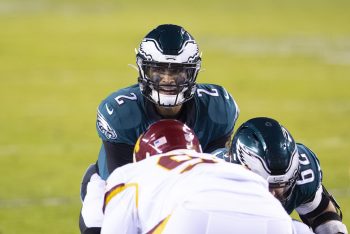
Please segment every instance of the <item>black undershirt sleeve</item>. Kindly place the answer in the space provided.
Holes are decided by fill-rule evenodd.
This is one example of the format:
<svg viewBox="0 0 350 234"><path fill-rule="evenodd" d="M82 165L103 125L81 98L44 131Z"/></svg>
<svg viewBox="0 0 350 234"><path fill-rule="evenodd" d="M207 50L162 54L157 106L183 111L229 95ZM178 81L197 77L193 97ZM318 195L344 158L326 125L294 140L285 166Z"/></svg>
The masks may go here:
<svg viewBox="0 0 350 234"><path fill-rule="evenodd" d="M101 232L101 228L97 227L91 227L93 228L88 228L83 232L81 233L86 234L100 234Z"/></svg>
<svg viewBox="0 0 350 234"><path fill-rule="evenodd" d="M227 134L221 137L210 142L209 143L206 147L207 148L203 149L204 153L211 153L217 149L222 148L224 148L226 145L227 141L229 141L231 137L232 131Z"/></svg>
<svg viewBox="0 0 350 234"><path fill-rule="evenodd" d="M115 169L119 167L132 162L133 160L133 151L134 147L135 146L122 143L114 143L106 141L103 141L104 147L105 147L106 157L107 166L109 173L112 173L114 169Z"/></svg>

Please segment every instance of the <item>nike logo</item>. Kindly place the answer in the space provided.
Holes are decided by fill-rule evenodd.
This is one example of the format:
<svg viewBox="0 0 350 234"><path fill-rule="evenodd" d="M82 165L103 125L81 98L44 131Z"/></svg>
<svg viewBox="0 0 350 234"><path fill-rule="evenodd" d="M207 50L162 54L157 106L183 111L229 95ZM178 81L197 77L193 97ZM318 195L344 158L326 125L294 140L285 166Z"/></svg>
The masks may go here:
<svg viewBox="0 0 350 234"><path fill-rule="evenodd" d="M113 109L109 109L108 105L107 104L106 102L105 106L107 111L109 115L112 115L114 111Z"/></svg>

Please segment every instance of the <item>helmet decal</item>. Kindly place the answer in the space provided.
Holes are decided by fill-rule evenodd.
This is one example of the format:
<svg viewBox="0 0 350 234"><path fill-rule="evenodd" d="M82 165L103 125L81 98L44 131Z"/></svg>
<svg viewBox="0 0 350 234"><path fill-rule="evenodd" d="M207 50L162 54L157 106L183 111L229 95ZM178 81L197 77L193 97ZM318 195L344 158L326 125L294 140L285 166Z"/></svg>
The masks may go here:
<svg viewBox="0 0 350 234"><path fill-rule="evenodd" d="M291 136L287 130L282 126L281 125L281 129L284 134L289 142L293 142L293 140Z"/></svg>
<svg viewBox="0 0 350 234"><path fill-rule="evenodd" d="M243 144L241 143L239 139L238 139L236 145L237 143L237 152L238 158L241 162L243 164L253 171L256 172L255 168L257 164L261 164L267 173L264 173L262 176L266 179L269 173L271 173L271 171L266 164L262 157L255 153Z"/></svg>
<svg viewBox="0 0 350 234"><path fill-rule="evenodd" d="M149 61L165 62L184 63L190 63L198 59L199 57L199 52L198 47L195 41L194 40L188 41L185 42L180 50L178 55L169 55L163 54L163 52L156 40L148 38L145 38L140 45L139 49L138 51L140 55L144 56L145 59Z"/></svg>
<svg viewBox="0 0 350 234"><path fill-rule="evenodd" d="M157 150L157 148L167 143L167 141L165 137L164 136L154 141L153 145L156 150Z"/></svg>

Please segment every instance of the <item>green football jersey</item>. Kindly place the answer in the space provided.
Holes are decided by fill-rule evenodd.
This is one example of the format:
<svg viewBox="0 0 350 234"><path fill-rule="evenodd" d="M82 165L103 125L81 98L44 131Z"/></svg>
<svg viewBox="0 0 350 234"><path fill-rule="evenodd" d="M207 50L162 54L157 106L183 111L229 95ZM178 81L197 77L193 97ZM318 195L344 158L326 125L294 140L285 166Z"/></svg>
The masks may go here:
<svg viewBox="0 0 350 234"><path fill-rule="evenodd" d="M140 135L147 129L149 125L163 118L154 110L154 105L143 96L141 92L138 84L136 84L113 93L101 102L98 108L96 126L98 134L103 141L107 141L115 143L122 143L130 145L134 145ZM197 88L194 97L183 104L182 112L179 120L185 123L194 130L201 144L204 153L214 141L232 133L234 126L239 114L239 110L235 101L229 93L222 87L218 85L206 84L197 84ZM99 167L100 173L106 169L105 154L102 146L99 158ZM102 177L109 176L102 173Z"/></svg>

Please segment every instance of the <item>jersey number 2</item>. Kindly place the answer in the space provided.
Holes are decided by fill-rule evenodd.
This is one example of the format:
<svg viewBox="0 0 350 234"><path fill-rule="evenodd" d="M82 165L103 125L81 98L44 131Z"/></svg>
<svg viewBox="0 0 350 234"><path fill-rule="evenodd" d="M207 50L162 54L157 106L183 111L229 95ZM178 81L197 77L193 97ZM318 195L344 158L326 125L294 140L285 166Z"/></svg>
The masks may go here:
<svg viewBox="0 0 350 234"><path fill-rule="evenodd" d="M130 95L126 96L128 95L120 95L115 98L115 101L120 105L124 104L126 102L123 99L133 100L137 100L137 97L135 93L130 93Z"/></svg>

